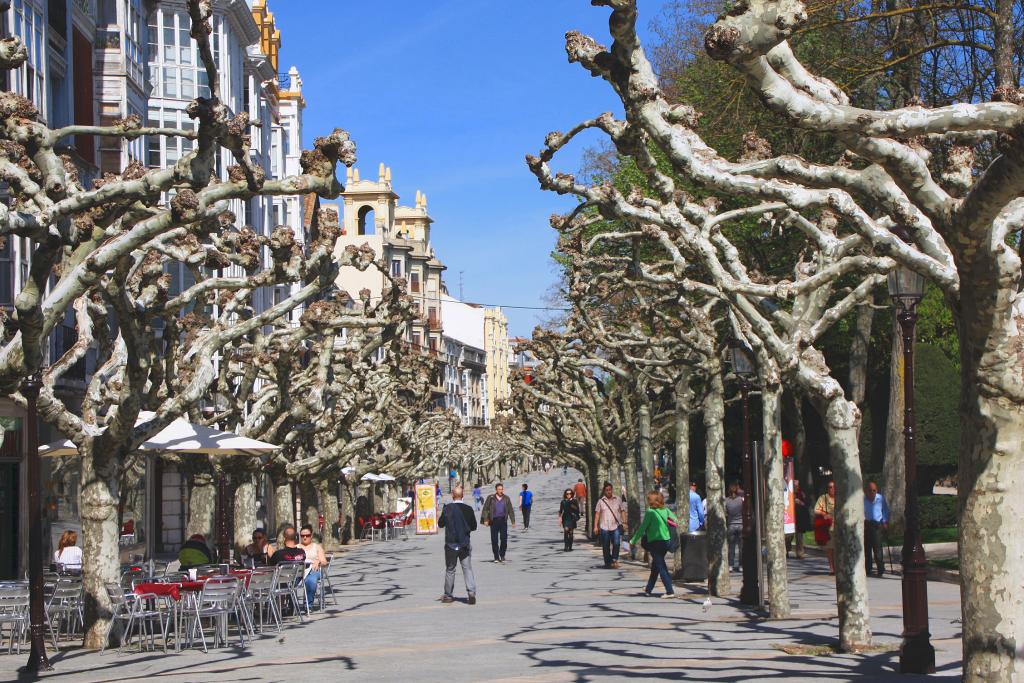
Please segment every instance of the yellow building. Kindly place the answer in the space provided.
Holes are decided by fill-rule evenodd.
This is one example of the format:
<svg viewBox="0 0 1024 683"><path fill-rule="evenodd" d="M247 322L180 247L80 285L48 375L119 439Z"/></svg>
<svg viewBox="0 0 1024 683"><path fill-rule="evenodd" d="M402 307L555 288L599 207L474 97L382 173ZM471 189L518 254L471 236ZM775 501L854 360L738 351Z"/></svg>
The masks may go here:
<svg viewBox="0 0 1024 683"><path fill-rule="evenodd" d="M487 387L487 416L488 422L493 419L497 410L510 398L510 389L509 380L510 372L511 350L508 334L508 321L499 307L485 310L484 327L484 340L486 359Z"/></svg>

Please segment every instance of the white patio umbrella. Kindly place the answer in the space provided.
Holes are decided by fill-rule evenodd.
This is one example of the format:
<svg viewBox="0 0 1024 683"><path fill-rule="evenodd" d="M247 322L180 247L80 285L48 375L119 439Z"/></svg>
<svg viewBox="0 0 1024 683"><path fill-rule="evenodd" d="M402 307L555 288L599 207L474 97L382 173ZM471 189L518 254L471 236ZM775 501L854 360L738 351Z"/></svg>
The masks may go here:
<svg viewBox="0 0 1024 683"><path fill-rule="evenodd" d="M376 482L381 480L379 475L372 473L368 473L361 476L361 481L372 481Z"/></svg>
<svg viewBox="0 0 1024 683"><path fill-rule="evenodd" d="M182 418L178 418L157 434L141 444L138 450L142 451L253 456L267 453L280 449L279 446L193 423ZM77 448L71 440L66 439L41 446L39 450L41 456L71 456L78 454ZM152 418L155 413L144 411L139 414L136 425L140 424Z"/></svg>

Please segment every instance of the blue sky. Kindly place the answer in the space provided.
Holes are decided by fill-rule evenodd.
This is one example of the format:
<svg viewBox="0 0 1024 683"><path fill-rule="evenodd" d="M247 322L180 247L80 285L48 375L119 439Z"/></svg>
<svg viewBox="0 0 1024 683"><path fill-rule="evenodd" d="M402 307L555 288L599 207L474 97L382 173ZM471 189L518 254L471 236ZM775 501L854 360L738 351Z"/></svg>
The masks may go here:
<svg viewBox="0 0 1024 683"><path fill-rule="evenodd" d="M403 204L412 205L417 188L427 194L434 227L431 240L447 267L446 281L452 294L458 296L461 270L465 300L489 304L538 306L556 276L550 257L555 235L548 223L550 213L570 210L573 200L541 191L523 161L525 154L538 152L547 131L564 130L604 111L622 112L611 88L565 58L564 32L579 29L608 45L607 9L592 7L587 0L470 1L464 0L357 2L346 0L270 0L282 36L281 71L299 67L308 104L304 121L305 143L337 126L348 130L357 142L360 172L374 178L380 161L392 167L394 184ZM506 308L513 334L528 336L536 323L536 312ZM596 144L598 137L590 137L562 156L559 169L576 172L584 144ZM660 0L640 1L644 38L649 20L663 6Z"/></svg>

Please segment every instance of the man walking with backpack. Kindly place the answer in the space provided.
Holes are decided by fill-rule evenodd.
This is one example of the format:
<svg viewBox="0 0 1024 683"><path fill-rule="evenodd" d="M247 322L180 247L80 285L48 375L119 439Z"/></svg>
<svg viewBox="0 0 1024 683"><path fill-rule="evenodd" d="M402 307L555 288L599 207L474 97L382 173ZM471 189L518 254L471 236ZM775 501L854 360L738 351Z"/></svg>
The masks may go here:
<svg viewBox="0 0 1024 683"><path fill-rule="evenodd" d="M461 564L468 597L467 604L476 605L476 586L471 564L471 552L470 533L476 530L477 525L473 508L463 502L464 491L462 485L456 485L452 491L453 502L445 505L438 520L438 526L445 529L445 556L446 570L442 603L454 603L453 594L457 562Z"/></svg>

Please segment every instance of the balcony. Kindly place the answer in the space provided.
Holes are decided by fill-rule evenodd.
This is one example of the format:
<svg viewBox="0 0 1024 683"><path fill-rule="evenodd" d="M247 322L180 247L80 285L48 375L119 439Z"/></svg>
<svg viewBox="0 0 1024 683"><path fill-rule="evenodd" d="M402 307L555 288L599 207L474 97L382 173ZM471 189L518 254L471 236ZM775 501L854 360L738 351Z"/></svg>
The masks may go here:
<svg viewBox="0 0 1024 683"><path fill-rule="evenodd" d="M431 332L438 332L442 331L441 319L435 316L429 316L428 319L428 326Z"/></svg>

